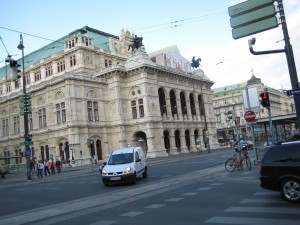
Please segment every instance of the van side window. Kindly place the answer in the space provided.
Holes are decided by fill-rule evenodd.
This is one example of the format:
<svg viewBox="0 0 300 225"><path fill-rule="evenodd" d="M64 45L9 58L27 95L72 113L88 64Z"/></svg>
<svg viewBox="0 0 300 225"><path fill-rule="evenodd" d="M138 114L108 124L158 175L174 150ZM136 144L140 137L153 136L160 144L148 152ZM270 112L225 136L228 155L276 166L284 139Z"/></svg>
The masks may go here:
<svg viewBox="0 0 300 225"><path fill-rule="evenodd" d="M136 162L139 158L139 156L138 152L135 152L135 160Z"/></svg>

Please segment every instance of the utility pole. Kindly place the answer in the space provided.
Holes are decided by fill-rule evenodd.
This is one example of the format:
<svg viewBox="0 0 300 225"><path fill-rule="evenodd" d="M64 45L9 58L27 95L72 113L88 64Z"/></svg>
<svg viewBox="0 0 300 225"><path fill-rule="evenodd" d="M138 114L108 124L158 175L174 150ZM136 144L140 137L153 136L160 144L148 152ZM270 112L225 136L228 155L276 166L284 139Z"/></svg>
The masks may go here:
<svg viewBox="0 0 300 225"><path fill-rule="evenodd" d="M20 34L20 44L18 45L18 49L22 51L22 70L23 68L22 75L23 87L24 107L24 128L25 136L24 134L25 140L25 153L27 164L27 180L31 180L31 167L30 158L31 152L30 147L31 137L29 133L28 117L29 105L28 106L29 101L28 94L27 96L26 89L26 81L25 74L24 55L24 48L22 34Z"/></svg>

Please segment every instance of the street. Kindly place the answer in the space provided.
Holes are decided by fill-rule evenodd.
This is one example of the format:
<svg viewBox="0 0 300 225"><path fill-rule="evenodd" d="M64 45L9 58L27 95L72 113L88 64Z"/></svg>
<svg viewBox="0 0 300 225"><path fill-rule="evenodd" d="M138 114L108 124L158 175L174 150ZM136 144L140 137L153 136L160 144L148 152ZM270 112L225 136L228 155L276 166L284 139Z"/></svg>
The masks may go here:
<svg viewBox="0 0 300 225"><path fill-rule="evenodd" d="M290 225L299 224L300 214L299 204L288 203L281 199L280 194L262 189L259 185L257 165L253 171L235 171L231 173L226 172L224 168L224 162L233 153L232 149L205 154L184 154L176 156L148 160L148 179L139 179L137 185L117 185L106 187L102 184L101 177L96 168L78 172L57 174L52 177L45 177L41 180L36 180L0 185L1 197L0 224L83 224L92 225L129 224L170 224L174 225L191 224L257 224L272 225L281 224Z"/></svg>

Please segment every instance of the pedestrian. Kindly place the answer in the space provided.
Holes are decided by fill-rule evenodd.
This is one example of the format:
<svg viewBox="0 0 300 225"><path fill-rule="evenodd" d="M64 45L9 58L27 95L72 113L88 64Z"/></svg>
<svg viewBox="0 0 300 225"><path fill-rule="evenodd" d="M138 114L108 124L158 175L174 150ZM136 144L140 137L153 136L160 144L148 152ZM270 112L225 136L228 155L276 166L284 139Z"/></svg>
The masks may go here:
<svg viewBox="0 0 300 225"><path fill-rule="evenodd" d="M37 175L39 179L42 179L43 177L44 163L43 164L41 160L39 160L37 164Z"/></svg>
<svg viewBox="0 0 300 225"><path fill-rule="evenodd" d="M53 175L55 175L55 164L56 164L54 160L51 160L50 164L49 164L52 176Z"/></svg>
<svg viewBox="0 0 300 225"><path fill-rule="evenodd" d="M2 179L6 179L5 175L7 171L7 169L5 165L3 163L0 168L1 178Z"/></svg>
<svg viewBox="0 0 300 225"><path fill-rule="evenodd" d="M44 170L45 176L49 175L50 177L50 174L48 160L45 160L44 163Z"/></svg>
<svg viewBox="0 0 300 225"><path fill-rule="evenodd" d="M68 162L68 167L72 167L71 162L71 158L69 158L67 162Z"/></svg>
<svg viewBox="0 0 300 225"><path fill-rule="evenodd" d="M61 171L61 163L57 157L56 162L57 173L60 173Z"/></svg>
<svg viewBox="0 0 300 225"><path fill-rule="evenodd" d="M97 156L95 154L94 157L95 164L97 164Z"/></svg>
<svg viewBox="0 0 300 225"><path fill-rule="evenodd" d="M36 170L34 169L36 169L34 160L31 160L31 168L32 174L36 174Z"/></svg>

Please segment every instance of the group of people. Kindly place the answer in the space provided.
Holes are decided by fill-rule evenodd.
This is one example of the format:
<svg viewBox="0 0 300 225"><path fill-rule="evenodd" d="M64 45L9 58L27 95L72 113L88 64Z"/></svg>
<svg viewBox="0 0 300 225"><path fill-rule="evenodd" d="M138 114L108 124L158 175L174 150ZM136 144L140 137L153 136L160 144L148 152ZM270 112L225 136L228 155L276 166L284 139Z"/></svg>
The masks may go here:
<svg viewBox="0 0 300 225"><path fill-rule="evenodd" d="M37 172L37 176L40 180L41 179L43 178L43 174L46 176L50 176L50 170L52 175L55 175L55 168L59 174L61 171L61 162L57 159L56 161L52 160L48 161L50 160L41 161L43 160L37 160L39 161L35 163L33 160L31 163L31 168L33 172Z"/></svg>

